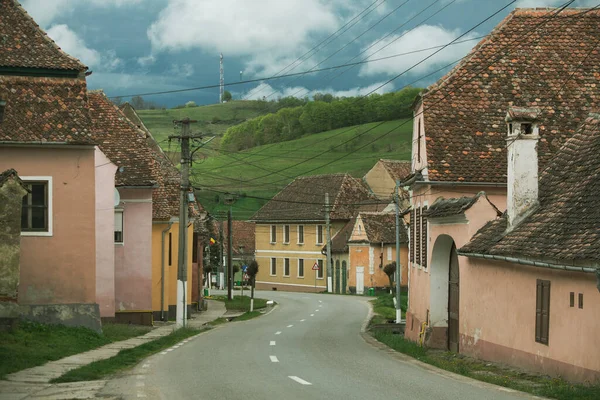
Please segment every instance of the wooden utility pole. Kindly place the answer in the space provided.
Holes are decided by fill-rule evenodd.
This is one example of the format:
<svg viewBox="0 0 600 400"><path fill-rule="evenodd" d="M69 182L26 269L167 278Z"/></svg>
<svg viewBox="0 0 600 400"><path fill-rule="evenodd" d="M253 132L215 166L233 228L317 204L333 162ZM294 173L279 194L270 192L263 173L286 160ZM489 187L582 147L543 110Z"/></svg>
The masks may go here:
<svg viewBox="0 0 600 400"><path fill-rule="evenodd" d="M396 323L401 323L401 298L400 294L401 288L401 276L400 253L400 235L399 198L399 189L400 181L396 179L395 196L395 201L396 205L395 209L396 225Z"/></svg>
<svg viewBox="0 0 600 400"><path fill-rule="evenodd" d="M217 278L218 284L218 289L224 289L224 250L223 219L219 217L219 245L220 249L219 254L219 269Z"/></svg>
<svg viewBox="0 0 600 400"><path fill-rule="evenodd" d="M331 243L330 220L330 214L329 195L327 192L325 195L325 209L326 227L327 253L327 290L329 293L333 292L333 282L332 278L333 274L333 268L331 256Z"/></svg>
<svg viewBox="0 0 600 400"><path fill-rule="evenodd" d="M228 211L227 218L228 218L227 222L228 232L228 255L227 259L228 281L227 279L228 287L228 299L232 301L233 280L234 282L232 256L233 258L232 239L232 211L230 206Z"/></svg>

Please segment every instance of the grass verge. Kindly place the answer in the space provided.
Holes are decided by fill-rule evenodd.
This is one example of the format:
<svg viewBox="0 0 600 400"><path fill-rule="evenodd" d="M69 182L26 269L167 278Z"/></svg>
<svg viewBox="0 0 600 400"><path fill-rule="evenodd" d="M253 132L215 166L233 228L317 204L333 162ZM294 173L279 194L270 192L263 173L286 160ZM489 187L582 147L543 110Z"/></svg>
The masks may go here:
<svg viewBox="0 0 600 400"><path fill-rule="evenodd" d="M386 323L390 320L396 320L396 311L393 300L395 296L386 291L377 293L377 297L372 302L374 315L371 324L381 324ZM402 316L404 319L407 306L408 296L406 293L401 293L401 304Z"/></svg>
<svg viewBox="0 0 600 400"><path fill-rule="evenodd" d="M212 296L211 299L220 301L224 301L227 310L229 311L233 310L238 311L250 311L250 296L243 296L235 295L233 300L228 300L226 296ZM266 308L267 299L254 298L254 309L261 309Z"/></svg>
<svg viewBox="0 0 600 400"><path fill-rule="evenodd" d="M84 328L67 327L60 325L48 325L26 322L21 322L16 329L0 333L0 354L2 354L2 361L0 365L0 379L11 373L45 364L46 362L53 361L76 354L91 350L110 343L141 335L146 333L151 329L146 327L112 324L103 324L103 334L98 334L91 330Z"/></svg>
<svg viewBox="0 0 600 400"><path fill-rule="evenodd" d="M168 335L133 348L121 350L117 355L104 360L100 360L76 369L70 371L51 381L51 383L59 383L83 381L98 380L114 374L135 365L145 358L151 355L175 344L188 337L193 336L201 332L201 330L186 328L181 328Z"/></svg>
<svg viewBox="0 0 600 400"><path fill-rule="evenodd" d="M437 350L423 348L399 335L389 332L377 331L371 333L375 339L395 350L408 355L416 359L439 368L478 380L540 396L557 399L582 400L594 400L600 398L600 385L590 386L570 383L561 379L524 373L518 370L479 360L474 359L458 354Z"/></svg>

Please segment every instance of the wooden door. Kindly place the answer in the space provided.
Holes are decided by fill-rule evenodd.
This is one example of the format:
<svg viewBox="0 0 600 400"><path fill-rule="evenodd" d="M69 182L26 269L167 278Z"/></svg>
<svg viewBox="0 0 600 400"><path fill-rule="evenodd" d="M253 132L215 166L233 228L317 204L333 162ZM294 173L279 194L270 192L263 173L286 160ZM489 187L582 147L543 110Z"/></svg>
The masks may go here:
<svg viewBox="0 0 600 400"><path fill-rule="evenodd" d="M356 294L363 294L364 292L364 267L356 267Z"/></svg>
<svg viewBox="0 0 600 400"><path fill-rule="evenodd" d="M458 258L455 245L453 242L450 254L449 261L448 307L448 349L453 352L459 352L459 281L459 271Z"/></svg>

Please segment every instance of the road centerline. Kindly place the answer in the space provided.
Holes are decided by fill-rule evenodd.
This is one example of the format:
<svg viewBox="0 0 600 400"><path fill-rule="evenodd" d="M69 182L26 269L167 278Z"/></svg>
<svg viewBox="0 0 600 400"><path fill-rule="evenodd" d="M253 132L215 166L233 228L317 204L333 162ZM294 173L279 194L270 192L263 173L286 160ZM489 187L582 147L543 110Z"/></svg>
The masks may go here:
<svg viewBox="0 0 600 400"><path fill-rule="evenodd" d="M303 385L311 385L313 384L296 376L287 376L291 379Z"/></svg>
<svg viewBox="0 0 600 400"><path fill-rule="evenodd" d="M283 332L279 331L278 331L274 334L277 335L279 335Z"/></svg>
<svg viewBox="0 0 600 400"><path fill-rule="evenodd" d="M275 346L276 345L276 341L270 341L270 346Z"/></svg>
<svg viewBox="0 0 600 400"><path fill-rule="evenodd" d="M276 363L280 362L279 361L277 357L272 355L270 357L269 355L271 362Z"/></svg>
<svg viewBox="0 0 600 400"><path fill-rule="evenodd" d="M289 328L293 327L293 325L291 324L286 327Z"/></svg>

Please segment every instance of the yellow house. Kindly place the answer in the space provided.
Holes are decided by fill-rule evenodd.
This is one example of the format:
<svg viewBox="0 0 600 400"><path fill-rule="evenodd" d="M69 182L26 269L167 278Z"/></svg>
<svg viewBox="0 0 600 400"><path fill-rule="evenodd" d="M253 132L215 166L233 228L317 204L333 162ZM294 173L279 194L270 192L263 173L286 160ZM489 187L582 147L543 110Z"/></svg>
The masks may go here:
<svg viewBox="0 0 600 400"><path fill-rule="evenodd" d="M401 180L411 174L411 162L398 160L380 159L367 173L363 179L370 188L373 193L380 199L391 199L395 189L396 180Z"/></svg>
<svg viewBox="0 0 600 400"><path fill-rule="evenodd" d="M333 237L353 216L362 203L372 199L369 191L361 181L346 174L331 174L297 178L280 192L253 216L252 221L256 223L255 234L256 259L259 265L259 270L256 280L256 288L264 290L308 291L322 292L327 290L327 266L325 253L323 249L327 239L326 228L325 194L329 194L331 236Z"/></svg>

